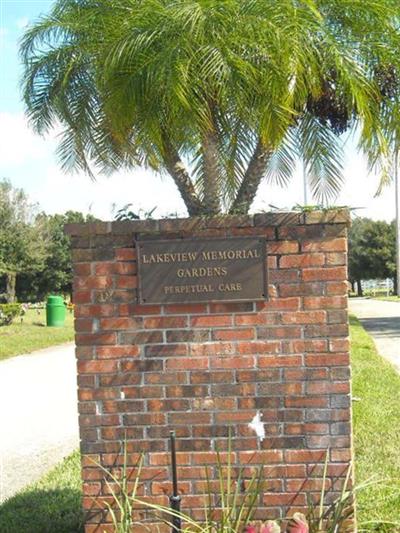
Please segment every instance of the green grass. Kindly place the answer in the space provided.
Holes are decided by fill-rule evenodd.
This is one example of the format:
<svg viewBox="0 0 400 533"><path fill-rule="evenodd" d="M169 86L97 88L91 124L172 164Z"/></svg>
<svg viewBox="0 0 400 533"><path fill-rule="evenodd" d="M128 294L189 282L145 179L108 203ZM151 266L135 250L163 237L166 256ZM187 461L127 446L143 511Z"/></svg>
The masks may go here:
<svg viewBox="0 0 400 533"><path fill-rule="evenodd" d="M61 462L58 466L39 481L8 500L0 506L0 533L83 533L83 515L81 508L80 458L77 451Z"/></svg>
<svg viewBox="0 0 400 533"><path fill-rule="evenodd" d="M351 319L353 385L353 396L359 400L353 402L354 436L356 463L356 482L361 483L369 479L386 480L360 492L358 498L358 520L361 525L365 524L363 530L395 533L400 531L400 456L399 452L400 432L400 377L391 365L377 354L373 341L355 318ZM393 522L385 526L375 524L380 521Z"/></svg>
<svg viewBox="0 0 400 533"><path fill-rule="evenodd" d="M361 483L372 478L386 482L378 483L358 493L358 513L359 531L386 533L400 533L400 456L399 452L400 430L400 377L391 365L378 356L371 338L356 319L351 318L353 381L353 396L358 399L353 403L354 429L356 460L356 482ZM39 482L10 499L0 507L0 533L83 533L80 500L80 467L79 454L76 452Z"/></svg>
<svg viewBox="0 0 400 533"><path fill-rule="evenodd" d="M45 309L39 310L40 314L34 309L30 309L25 313L22 324L19 317L10 325L0 327L0 360L8 358L13 356L31 352L40 349L74 340L73 321L73 315L68 310L64 327L46 327L46 318Z"/></svg>

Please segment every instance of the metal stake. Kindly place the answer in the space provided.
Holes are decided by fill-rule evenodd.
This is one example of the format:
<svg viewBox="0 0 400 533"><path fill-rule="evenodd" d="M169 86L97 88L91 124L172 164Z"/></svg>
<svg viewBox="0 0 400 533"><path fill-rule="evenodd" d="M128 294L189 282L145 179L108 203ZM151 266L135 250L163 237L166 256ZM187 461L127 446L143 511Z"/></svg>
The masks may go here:
<svg viewBox="0 0 400 533"><path fill-rule="evenodd" d="M171 510L175 513L180 513L181 499L180 495L178 493L177 467L176 460L175 433L176 432L170 430L171 454L172 477L173 479L173 493L170 497L170 506ZM173 515L172 520L172 533L181 533L181 517Z"/></svg>

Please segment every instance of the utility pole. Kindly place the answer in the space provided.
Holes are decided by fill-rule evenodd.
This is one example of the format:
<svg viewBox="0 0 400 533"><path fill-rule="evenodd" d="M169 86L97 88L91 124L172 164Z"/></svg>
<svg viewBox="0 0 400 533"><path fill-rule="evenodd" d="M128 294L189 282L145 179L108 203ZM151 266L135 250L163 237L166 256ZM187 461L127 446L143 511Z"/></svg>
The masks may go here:
<svg viewBox="0 0 400 533"><path fill-rule="evenodd" d="M394 168L395 186L396 210L396 268L397 290L397 296L400 296L400 185L399 181L398 160L398 152L396 148L394 161L395 169Z"/></svg>
<svg viewBox="0 0 400 533"><path fill-rule="evenodd" d="M303 180L304 200L304 204L305 206L308 205L308 183L307 169L305 161L303 159Z"/></svg>

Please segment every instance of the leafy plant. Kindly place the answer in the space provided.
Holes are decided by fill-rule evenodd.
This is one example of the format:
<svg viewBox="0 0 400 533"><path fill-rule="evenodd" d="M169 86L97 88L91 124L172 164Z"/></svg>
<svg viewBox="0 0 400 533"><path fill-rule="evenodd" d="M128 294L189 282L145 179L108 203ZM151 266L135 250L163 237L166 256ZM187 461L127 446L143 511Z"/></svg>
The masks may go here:
<svg viewBox="0 0 400 533"><path fill-rule="evenodd" d="M21 304L17 303L11 304L0 304L0 326L10 325L15 318L22 315L24 311Z"/></svg>
<svg viewBox="0 0 400 533"><path fill-rule="evenodd" d="M143 456L137 465L133 489L129 493L128 486L129 477L127 473L127 461L126 446L124 446L124 463L121 477L114 476L99 464L103 471L111 478L112 482L106 481L110 494L114 497L115 505L105 504L111 516L116 533L131 533L132 526L139 523L133 520L133 509L139 507L152 510L157 520L166 524L173 530L172 518L178 517L183 525L181 533L346 533L354 530L354 501L356 492L379 482L372 480L354 487L351 484L352 464L348 468L340 494L331 504L326 503L328 493L327 488L328 456L327 452L324 466L321 491L317 504L309 496L306 514L298 512L287 518L287 526L284 530L277 521L269 520L259 525L252 523L259 498L264 488L263 467L256 468L249 480L245 480L244 467L237 467L231 463L231 442L229 441L226 463L222 459L221 454L217 450L217 472L218 492L213 489L209 473L207 468L207 491L204 502L204 520L196 520L185 513L176 511L168 507L142 500L137 494L137 490L143 463ZM145 524L140 524L143 531L147 531Z"/></svg>
<svg viewBox="0 0 400 533"><path fill-rule="evenodd" d="M115 217L115 221L135 220L146 219L151 219L153 214L157 208L156 206L149 210L145 210L139 209L137 213L131 210L132 204L130 203L124 206L120 209L117 210Z"/></svg>

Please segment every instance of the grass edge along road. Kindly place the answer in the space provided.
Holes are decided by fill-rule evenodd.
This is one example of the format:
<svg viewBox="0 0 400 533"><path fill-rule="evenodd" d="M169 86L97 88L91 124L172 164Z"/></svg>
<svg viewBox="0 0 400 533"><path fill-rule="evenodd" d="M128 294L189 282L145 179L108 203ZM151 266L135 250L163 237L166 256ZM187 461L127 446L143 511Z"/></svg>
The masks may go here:
<svg viewBox="0 0 400 533"><path fill-rule="evenodd" d="M359 493L358 499L359 532L400 533L400 524L396 526L400 516L400 457L398 453L398 445L400 430L400 377L391 365L378 355L372 340L355 318L351 319L353 378L353 395L356 399L353 405L356 463L356 482L360 483L372 478L390 480L386 483L378 483ZM80 504L80 461L78 452L73 453L39 482L29 487L0 506L0 533L83 533L82 516ZM378 525L378 521L388 521L387 525Z"/></svg>
<svg viewBox="0 0 400 533"><path fill-rule="evenodd" d="M46 327L46 316L45 309L41 309L39 314L37 309L28 309L23 317L22 323L18 316L11 325L0 327L0 361L12 357L72 341L74 340L73 319L73 314L67 310L65 324L63 327Z"/></svg>

